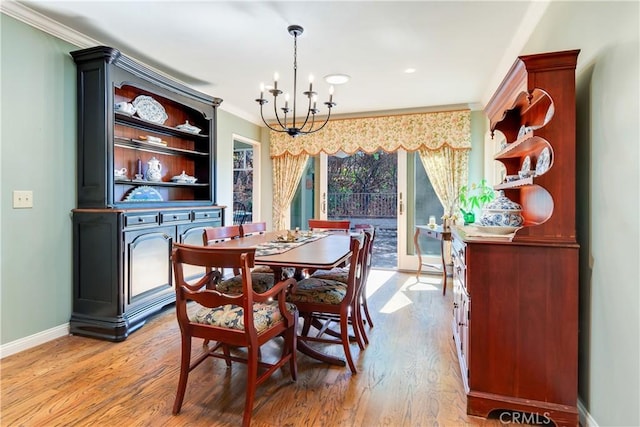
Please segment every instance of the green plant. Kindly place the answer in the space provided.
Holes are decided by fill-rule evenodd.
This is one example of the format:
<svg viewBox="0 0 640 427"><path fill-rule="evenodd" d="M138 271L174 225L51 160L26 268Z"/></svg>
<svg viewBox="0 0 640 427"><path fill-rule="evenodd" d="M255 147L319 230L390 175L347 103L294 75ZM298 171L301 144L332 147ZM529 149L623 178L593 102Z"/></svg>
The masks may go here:
<svg viewBox="0 0 640 427"><path fill-rule="evenodd" d="M466 215L473 212L474 209L480 209L487 203L491 201L495 198L495 194L493 188L487 184L487 180L483 179L478 184L472 183L469 187L467 185L460 187L458 197L459 207L463 214Z"/></svg>

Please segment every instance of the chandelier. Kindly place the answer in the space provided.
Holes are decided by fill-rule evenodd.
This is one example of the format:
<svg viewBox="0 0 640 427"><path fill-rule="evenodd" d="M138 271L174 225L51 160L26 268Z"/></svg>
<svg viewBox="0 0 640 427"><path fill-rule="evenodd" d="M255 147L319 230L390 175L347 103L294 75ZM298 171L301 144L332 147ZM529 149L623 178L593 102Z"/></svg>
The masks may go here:
<svg viewBox="0 0 640 427"><path fill-rule="evenodd" d="M302 34L304 30L302 26L296 25L292 25L287 28L290 35L294 36L294 56L293 69L294 73L292 110L289 107L289 93L284 95L285 99L284 106L279 109L284 113L279 115L277 103L279 97L283 92L278 89L278 73L274 74L274 83L273 88L267 90L273 95L274 114L275 113L277 124L271 125L265 120L263 112L263 106L269 102L264 97L264 84L260 84L260 98L255 100L260 104L260 112L262 120L268 128L276 132L286 133L293 137L304 135L316 132L322 129L328 123L331 113L331 108L337 104L333 102L333 86L330 87L329 94L329 100L323 103L328 107L328 114L324 122L320 123L315 121L315 116L320 110L316 108L317 104L317 93L313 91L313 76L309 76L309 90L302 93L308 98L308 104L306 112L306 116L302 124L296 124L296 117L297 93L297 37ZM290 118L287 116L291 112Z"/></svg>

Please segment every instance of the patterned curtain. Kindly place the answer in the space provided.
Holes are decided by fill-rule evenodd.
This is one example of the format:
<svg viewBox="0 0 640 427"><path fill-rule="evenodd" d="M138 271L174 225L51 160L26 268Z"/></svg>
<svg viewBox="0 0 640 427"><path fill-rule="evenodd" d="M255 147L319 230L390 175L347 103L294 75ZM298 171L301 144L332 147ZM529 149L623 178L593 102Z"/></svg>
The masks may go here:
<svg viewBox="0 0 640 427"><path fill-rule="evenodd" d="M289 209L299 182L303 174L309 156L305 154L293 155L286 153L272 159L273 163L273 230L282 230L286 228L287 224Z"/></svg>
<svg viewBox="0 0 640 427"><path fill-rule="evenodd" d="M349 155L361 150L367 153L373 153L381 149L387 152L393 152L401 148L410 152L425 148L433 150L446 145L455 148L470 148L470 110L458 111L408 114L404 115L349 119L335 119L330 121L322 131L312 134L294 138L285 133L270 132L270 157L277 157L285 153L293 155L306 154L314 156L322 152L333 154L341 150Z"/></svg>
<svg viewBox="0 0 640 427"><path fill-rule="evenodd" d="M467 182L468 176L468 162L470 149L454 149L448 146L443 146L438 149L432 150L423 148L418 151L421 160L435 192L444 208L444 215L450 218L458 212L457 200L458 190L462 184Z"/></svg>

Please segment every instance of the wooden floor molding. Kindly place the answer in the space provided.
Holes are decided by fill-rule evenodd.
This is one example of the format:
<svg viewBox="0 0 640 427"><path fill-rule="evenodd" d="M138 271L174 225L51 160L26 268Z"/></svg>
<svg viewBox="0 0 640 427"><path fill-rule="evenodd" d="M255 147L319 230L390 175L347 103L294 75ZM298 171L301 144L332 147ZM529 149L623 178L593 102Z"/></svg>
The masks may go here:
<svg viewBox="0 0 640 427"><path fill-rule="evenodd" d="M276 373L257 389L252 426L448 426L503 425L497 418L486 420L466 415L466 402L451 332L451 291L442 297L440 276L423 275L418 283L414 275L374 270L371 274L368 290L372 292L369 301L375 327L369 330L370 345L362 351L353 343L352 350L359 372L353 376L346 367L331 367L299 354L298 381L293 383L287 370ZM180 340L174 309L170 307L150 320L124 342L114 343L76 336L62 337L1 360L1 426L236 426L241 424L244 401L245 366L237 363L228 369L222 360L209 359L191 373L181 414L177 416L170 414L177 386ZM325 352L342 356L340 346L324 346ZM275 348L264 348L263 357L268 357ZM201 349L195 345L194 353Z"/></svg>

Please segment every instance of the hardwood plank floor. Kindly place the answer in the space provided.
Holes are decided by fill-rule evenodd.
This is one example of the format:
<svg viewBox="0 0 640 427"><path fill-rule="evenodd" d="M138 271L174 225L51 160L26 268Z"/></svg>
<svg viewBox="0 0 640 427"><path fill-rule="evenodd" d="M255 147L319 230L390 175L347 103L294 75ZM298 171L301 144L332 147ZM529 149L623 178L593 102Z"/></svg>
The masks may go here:
<svg viewBox="0 0 640 427"><path fill-rule="evenodd" d="M419 283L411 274L373 270L368 284L369 302L375 327L368 330L370 345L361 352L354 342L351 349L360 372L352 376L348 368L328 366L299 353L297 382L292 382L287 368L276 373L258 388L253 413L253 426L430 426L502 425L498 419L486 420L466 415L466 401L451 332L451 291L444 298L441 294L440 276L423 275ZM179 331L172 306L148 321L143 327L121 343L106 342L78 336L67 336L1 360L1 426L235 426L241 424L244 403L245 365L235 363L229 370L221 360L209 359L191 373L181 414L171 415L177 384L180 346ZM330 345L322 347L327 353L342 356L341 346ZM279 349L275 345L263 349L263 357L267 358ZM194 342L194 353L201 351L199 343Z"/></svg>

